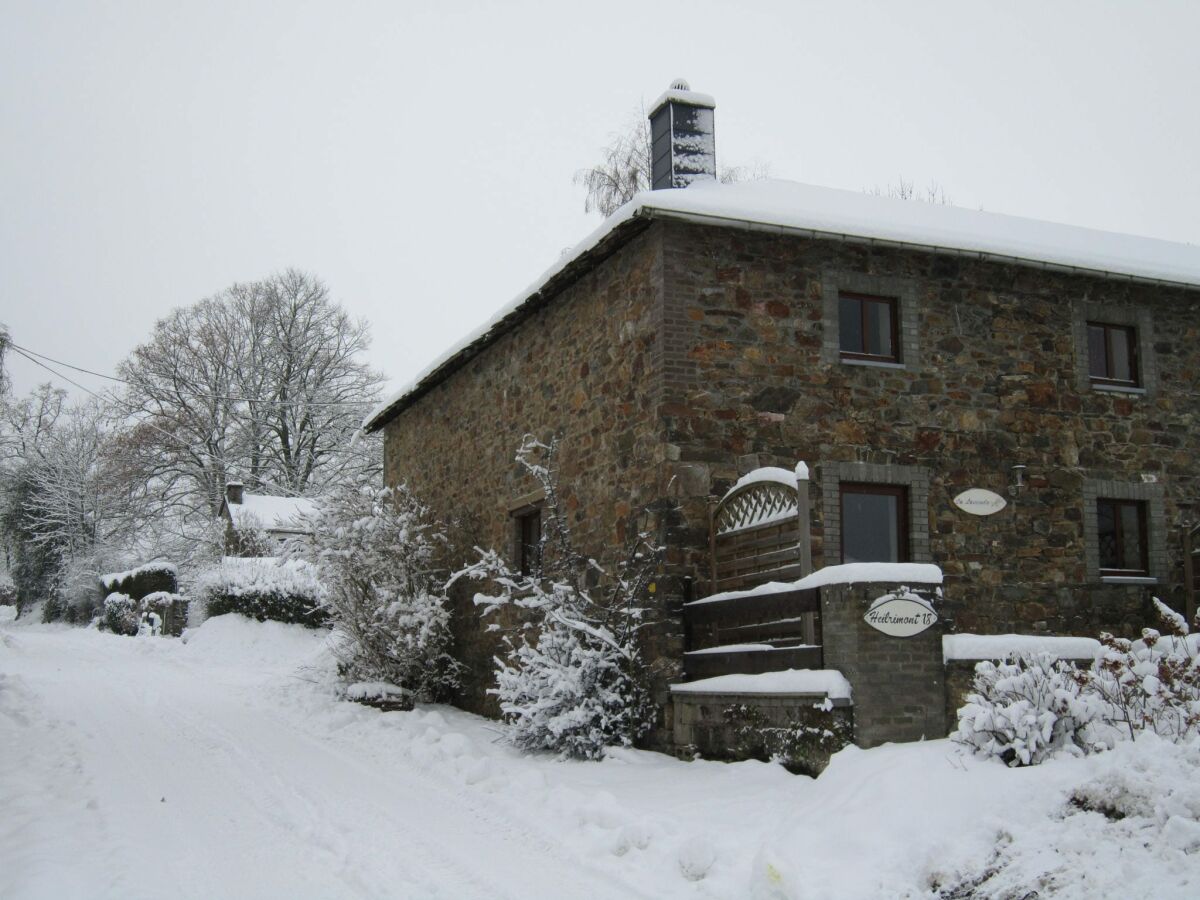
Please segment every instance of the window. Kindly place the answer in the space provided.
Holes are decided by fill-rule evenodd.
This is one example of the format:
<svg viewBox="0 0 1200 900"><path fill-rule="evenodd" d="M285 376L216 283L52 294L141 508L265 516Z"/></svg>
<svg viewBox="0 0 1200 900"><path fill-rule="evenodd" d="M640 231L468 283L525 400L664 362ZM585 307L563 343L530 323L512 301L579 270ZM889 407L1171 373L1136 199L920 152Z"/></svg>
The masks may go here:
<svg viewBox="0 0 1200 900"><path fill-rule="evenodd" d="M906 487L865 483L842 483L840 487L841 498L842 562L903 562L909 560L908 521L908 493Z"/></svg>
<svg viewBox="0 0 1200 900"><path fill-rule="evenodd" d="M900 362L896 299L852 293L839 292L839 337L841 358L890 362Z"/></svg>
<svg viewBox="0 0 1200 900"><path fill-rule="evenodd" d="M1100 569L1101 575L1114 576L1145 576L1149 574L1148 561L1146 507L1145 501L1098 498L1096 502Z"/></svg>
<svg viewBox="0 0 1200 900"><path fill-rule="evenodd" d="M515 528L516 560L521 575L530 575L540 570L542 526L540 508L534 507L525 509L514 514Z"/></svg>
<svg viewBox="0 0 1200 900"><path fill-rule="evenodd" d="M1137 387L1139 382L1136 328L1129 326L1092 322L1087 322L1087 334L1089 377L1093 384Z"/></svg>

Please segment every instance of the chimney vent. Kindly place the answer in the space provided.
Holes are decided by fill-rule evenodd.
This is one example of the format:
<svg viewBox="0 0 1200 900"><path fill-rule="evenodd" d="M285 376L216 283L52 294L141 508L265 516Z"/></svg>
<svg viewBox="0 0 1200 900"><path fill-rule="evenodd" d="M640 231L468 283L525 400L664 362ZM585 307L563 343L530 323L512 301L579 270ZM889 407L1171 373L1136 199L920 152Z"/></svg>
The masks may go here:
<svg viewBox="0 0 1200 900"><path fill-rule="evenodd" d="M652 143L652 159L651 186L653 190L686 187L696 180L716 180L714 115L715 101L710 96L692 91L686 79L675 79L667 91L656 100L649 115Z"/></svg>
<svg viewBox="0 0 1200 900"><path fill-rule="evenodd" d="M228 505L239 505L243 503L243 494L244 486L242 482L236 481L231 481L226 483L226 500Z"/></svg>

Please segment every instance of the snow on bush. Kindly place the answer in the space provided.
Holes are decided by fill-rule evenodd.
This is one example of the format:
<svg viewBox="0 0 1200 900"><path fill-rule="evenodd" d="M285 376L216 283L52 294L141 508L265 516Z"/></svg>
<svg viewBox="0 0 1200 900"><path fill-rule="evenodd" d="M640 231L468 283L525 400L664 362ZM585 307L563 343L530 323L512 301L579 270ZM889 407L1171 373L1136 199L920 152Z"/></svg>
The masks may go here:
<svg viewBox="0 0 1200 900"><path fill-rule="evenodd" d="M1183 618L1155 598L1155 607L1166 635L1147 627L1137 641L1101 634L1101 652L1089 670L1079 671L1049 653L1017 654L998 664L984 660L976 666L973 690L958 714L958 728L951 737L985 755L996 757L1013 766L1038 764L1059 751L1079 753L1110 747L1122 736L1134 740L1146 731L1176 742L1200 736L1200 657Z"/></svg>
<svg viewBox="0 0 1200 900"><path fill-rule="evenodd" d="M281 560L271 557L226 557L215 565L199 572L192 590L193 595L206 607L207 615L214 616L234 612L262 621L271 620L317 627L326 624L327 616L323 608L325 592L315 567L309 563L298 559Z"/></svg>
<svg viewBox="0 0 1200 900"><path fill-rule="evenodd" d="M1177 741L1189 736L1200 736L1200 658L1194 640L1189 640L1189 629L1183 617L1154 599L1162 630L1144 628L1140 640L1133 641L1106 634L1101 635L1102 650L1087 679L1088 690L1101 701L1104 719L1124 728L1132 740L1144 732L1153 732L1161 737Z"/></svg>
<svg viewBox="0 0 1200 900"><path fill-rule="evenodd" d="M350 682L384 682L413 692L419 700L441 699L457 682L458 664L448 655L450 617L441 578L434 573L444 538L432 522L426 508L403 485L395 490L345 487L323 498L312 521L313 542L295 548L315 564L326 590L322 600L342 640L335 644L342 675Z"/></svg>
<svg viewBox="0 0 1200 900"><path fill-rule="evenodd" d="M102 620L104 625L113 633L130 636L139 634L140 615L137 602L125 594L115 592L110 594L104 599Z"/></svg>
<svg viewBox="0 0 1200 900"><path fill-rule="evenodd" d="M489 582L492 590L474 597L486 617L506 608L515 612L519 623L505 634L506 656L496 659L497 686L489 691L497 696L503 714L512 727L509 736L514 745L524 750L550 750L565 757L600 758L608 746L630 744L650 726L652 710L637 638L646 622L641 600L656 570L658 554L637 529L622 563L609 569L576 551L559 498L556 463L557 441L545 444L527 436L515 458L544 490L543 529L536 564L529 574L516 573L495 551L480 551L480 561L454 575Z"/></svg>
<svg viewBox="0 0 1200 900"><path fill-rule="evenodd" d="M985 660L976 665L972 692L958 714L958 727L951 737L985 755L997 757L1011 766L1038 764L1057 751L1084 752L1089 748L1084 728L1096 717L1096 709L1081 696L1081 685L1074 667L1048 653L1018 655L998 664Z"/></svg>

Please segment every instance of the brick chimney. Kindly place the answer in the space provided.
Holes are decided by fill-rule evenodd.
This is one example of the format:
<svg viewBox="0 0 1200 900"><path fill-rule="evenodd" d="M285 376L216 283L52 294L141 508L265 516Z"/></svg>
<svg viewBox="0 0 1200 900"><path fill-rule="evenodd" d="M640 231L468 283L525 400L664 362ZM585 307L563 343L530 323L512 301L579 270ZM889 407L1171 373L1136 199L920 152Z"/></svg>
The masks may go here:
<svg viewBox="0 0 1200 900"><path fill-rule="evenodd" d="M244 486L242 482L238 481L228 481L225 490L227 504L232 505L236 504L240 505L243 501L243 494Z"/></svg>
<svg viewBox="0 0 1200 900"><path fill-rule="evenodd" d="M651 186L653 190L686 187L695 180L716 179L714 118L715 102L711 96L691 91L686 80L678 79L655 102L649 115L652 143L652 159Z"/></svg>

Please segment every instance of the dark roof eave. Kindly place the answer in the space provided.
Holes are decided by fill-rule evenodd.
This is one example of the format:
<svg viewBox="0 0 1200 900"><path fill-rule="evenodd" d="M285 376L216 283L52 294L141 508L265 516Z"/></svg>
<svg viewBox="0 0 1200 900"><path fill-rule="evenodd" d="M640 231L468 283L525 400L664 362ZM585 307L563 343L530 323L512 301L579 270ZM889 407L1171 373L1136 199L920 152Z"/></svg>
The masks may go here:
<svg viewBox="0 0 1200 900"><path fill-rule="evenodd" d="M416 386L374 417L364 430L367 434L379 431L398 415L501 337L549 303L561 292L613 254L632 238L648 228L656 210L643 208L616 225L595 245L570 262L481 336L454 354L418 382Z"/></svg>

